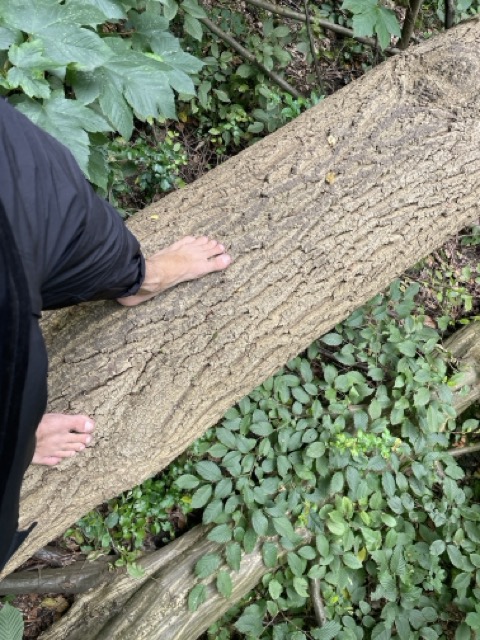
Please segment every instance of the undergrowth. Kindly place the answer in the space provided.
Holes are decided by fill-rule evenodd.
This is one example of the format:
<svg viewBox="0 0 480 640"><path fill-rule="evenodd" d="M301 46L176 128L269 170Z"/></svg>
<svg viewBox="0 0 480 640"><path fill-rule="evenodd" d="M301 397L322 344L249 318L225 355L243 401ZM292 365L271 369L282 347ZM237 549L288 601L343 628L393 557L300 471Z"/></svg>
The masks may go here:
<svg viewBox="0 0 480 640"><path fill-rule="evenodd" d="M471 630L480 631L480 511L471 481L451 453L456 444L478 430L477 419L456 420L452 390L461 393L462 373L453 370L437 330L424 324L425 317L417 303L419 285L395 281L388 293L379 295L315 343L227 412L223 420L208 432L162 476L163 490L188 512L201 510L202 522L212 527L207 538L222 545L219 552L207 554L195 566L195 582L189 597L189 607L195 611L207 597L206 584L214 578L221 594L228 599L242 558L259 544L266 570L260 585L207 632L210 639L221 640L235 636L273 640L386 639L396 635L401 640L449 638L453 628L457 640L469 639ZM129 554L138 547L135 535L122 536L121 509L129 506L131 512L149 503L148 490L136 489L110 504L101 518L102 537L97 536L91 520L100 523L98 511L77 524L75 536L88 540L87 548L113 548L135 573ZM171 502L158 518L146 508L139 521L142 529L157 531L165 525ZM317 583L327 621L320 627L310 603L310 588Z"/></svg>

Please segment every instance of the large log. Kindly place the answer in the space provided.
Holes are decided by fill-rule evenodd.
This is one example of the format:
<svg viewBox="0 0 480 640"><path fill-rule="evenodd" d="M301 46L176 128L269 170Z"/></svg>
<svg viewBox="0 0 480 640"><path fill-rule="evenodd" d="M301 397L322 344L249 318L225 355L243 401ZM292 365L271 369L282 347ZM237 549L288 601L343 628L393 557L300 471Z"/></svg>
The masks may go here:
<svg viewBox="0 0 480 640"><path fill-rule="evenodd" d="M24 484L21 514L22 526L38 520L38 525L7 568L8 572L91 508L159 471L220 417L225 410L311 342L385 286L392 279L479 216L480 186L480 21L474 19L383 64L266 139L203 177L191 186L171 195L134 218L131 226L148 253L185 233L214 235L228 245L236 263L226 272L184 285L143 306L127 310L112 303L98 303L48 316L44 329L50 353L50 410L89 413L98 421L94 447L55 468L30 468Z"/></svg>

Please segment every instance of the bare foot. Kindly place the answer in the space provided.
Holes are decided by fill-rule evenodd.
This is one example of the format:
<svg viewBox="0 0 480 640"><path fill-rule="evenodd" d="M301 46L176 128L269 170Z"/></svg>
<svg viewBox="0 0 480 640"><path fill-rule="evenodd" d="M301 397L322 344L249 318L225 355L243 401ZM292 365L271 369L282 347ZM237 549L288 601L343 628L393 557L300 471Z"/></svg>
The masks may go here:
<svg viewBox="0 0 480 640"><path fill-rule="evenodd" d="M225 247L215 240L211 240L205 236L199 237L187 236L146 259L146 274L140 290L135 295L117 299L120 304L127 306L134 306L152 298L159 293L182 282L199 278L209 273L222 270L229 266L233 260L225 251Z"/></svg>
<svg viewBox="0 0 480 640"><path fill-rule="evenodd" d="M82 415L68 415L51 413L44 415L36 431L36 446L32 463L52 466L57 464L64 458L73 456L84 449L92 440L92 433L94 429L94 423L89 417Z"/></svg>

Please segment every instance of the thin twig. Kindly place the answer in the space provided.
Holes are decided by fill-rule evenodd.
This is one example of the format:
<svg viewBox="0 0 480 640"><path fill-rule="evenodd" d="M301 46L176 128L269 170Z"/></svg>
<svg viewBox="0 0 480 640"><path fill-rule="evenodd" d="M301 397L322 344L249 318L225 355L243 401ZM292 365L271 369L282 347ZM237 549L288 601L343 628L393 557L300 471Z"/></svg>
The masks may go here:
<svg viewBox="0 0 480 640"><path fill-rule="evenodd" d="M475 445L462 447L458 448L454 448L447 451L450 455L454 457L458 457L480 451L480 443Z"/></svg>
<svg viewBox="0 0 480 640"><path fill-rule="evenodd" d="M321 596L320 585L320 580L317 578L310 580L310 594L312 602L317 623L319 627L323 627L327 621L327 617L324 604Z"/></svg>
<svg viewBox="0 0 480 640"><path fill-rule="evenodd" d="M311 19L315 24L344 36L352 38L361 43L379 50L379 46L375 39L357 36L355 36L352 30L347 28L313 16ZM306 23L306 15L284 7L280 7L265 0L246 0L246 3L257 7L278 15ZM399 48L388 47L382 51L393 55L401 53Z"/></svg>
<svg viewBox="0 0 480 640"><path fill-rule="evenodd" d="M296 99L303 97L301 94L284 79L274 72L268 69L256 59L254 55L246 49L231 36L225 32L209 19L205 17L199 19L210 31L216 35L239 54L243 58L252 64L256 65L260 70L285 91L289 93Z"/></svg>
<svg viewBox="0 0 480 640"><path fill-rule="evenodd" d="M408 46L413 33L416 20L420 9L423 2L423 0L411 0L411 1L407 9L403 25L400 39L398 42L398 47L404 51Z"/></svg>
<svg viewBox="0 0 480 640"><path fill-rule="evenodd" d="M320 68L318 62L314 38L311 25L310 14L308 4L308 0L304 0L304 5L306 20L306 27L309 39L310 45L311 54L313 59L317 80L318 87L321 94L325 95L321 73Z"/></svg>

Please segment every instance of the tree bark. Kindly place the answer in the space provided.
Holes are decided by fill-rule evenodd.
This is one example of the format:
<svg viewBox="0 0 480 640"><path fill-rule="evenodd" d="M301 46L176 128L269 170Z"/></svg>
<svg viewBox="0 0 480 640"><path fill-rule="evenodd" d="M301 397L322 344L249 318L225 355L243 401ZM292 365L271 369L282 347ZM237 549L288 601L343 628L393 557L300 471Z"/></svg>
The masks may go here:
<svg viewBox="0 0 480 640"><path fill-rule="evenodd" d="M221 417L225 410L317 338L388 284L392 279L479 216L480 186L480 21L472 20L389 60L289 124L195 182L137 215L130 225L149 253L184 233L212 235L227 245L236 262L226 271L181 286L142 306L126 310L113 303L95 303L47 316L44 327L50 358L50 411L90 413L97 421L94 446L56 468L32 467L25 477L21 509L21 526L37 521L38 525L5 570L10 572L32 553L58 535L92 507L157 473Z"/></svg>
<svg viewBox="0 0 480 640"><path fill-rule="evenodd" d="M233 588L231 597L227 600L218 593L213 584L213 578L207 579L207 601L195 612L190 612L186 605L187 594L194 584L194 568L196 563L204 554L218 552L220 545L206 540L208 528L199 526L163 549L147 556L138 562L146 572L140 580L117 574L107 585L102 585L79 598L64 617L41 636L41 640L140 640L195 640L215 622L232 606L254 587L269 570L263 565L260 541L252 553L243 555L239 572L231 572ZM476 322L456 332L445 345L465 373L464 383L468 383L470 387L468 395L463 394L463 383L454 395L453 403L458 415L471 404L480 398L480 384L478 374L480 367L480 322ZM324 621L325 616L318 583L311 583L312 600L318 621ZM298 532L307 541L310 532L303 530ZM279 546L279 559L286 552Z"/></svg>

